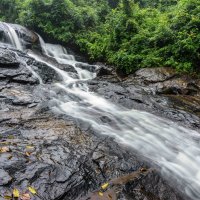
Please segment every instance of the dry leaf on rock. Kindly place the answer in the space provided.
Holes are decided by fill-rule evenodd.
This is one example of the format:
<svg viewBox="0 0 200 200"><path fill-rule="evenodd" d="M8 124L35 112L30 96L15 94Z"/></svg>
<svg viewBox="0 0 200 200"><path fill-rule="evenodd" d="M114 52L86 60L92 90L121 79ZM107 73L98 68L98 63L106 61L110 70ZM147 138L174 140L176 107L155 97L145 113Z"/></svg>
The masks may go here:
<svg viewBox="0 0 200 200"><path fill-rule="evenodd" d="M29 152L24 153L27 155L25 156L29 156L28 157L32 154Z"/></svg>
<svg viewBox="0 0 200 200"><path fill-rule="evenodd" d="M37 193L36 189L32 187L28 187L28 189L33 195L37 194Z"/></svg>
<svg viewBox="0 0 200 200"><path fill-rule="evenodd" d="M15 188L13 191L13 197L15 198L19 198L20 194L19 190Z"/></svg>
<svg viewBox="0 0 200 200"><path fill-rule="evenodd" d="M27 145L26 148L29 149L34 149L34 146Z"/></svg>
<svg viewBox="0 0 200 200"><path fill-rule="evenodd" d="M100 187L104 190L108 188L109 184L110 183L106 183L104 184Z"/></svg>

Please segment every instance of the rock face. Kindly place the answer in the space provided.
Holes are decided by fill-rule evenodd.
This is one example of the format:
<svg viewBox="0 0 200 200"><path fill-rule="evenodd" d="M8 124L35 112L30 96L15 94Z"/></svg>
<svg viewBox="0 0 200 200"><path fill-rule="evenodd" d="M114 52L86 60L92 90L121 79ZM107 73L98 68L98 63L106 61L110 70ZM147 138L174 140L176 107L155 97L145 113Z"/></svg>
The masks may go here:
<svg viewBox="0 0 200 200"><path fill-rule="evenodd" d="M135 75L139 77L145 81L147 81L151 83L152 83L156 82L154 83L165 81L176 76L177 75L175 71L171 68L165 68L167 67L163 68L165 67L161 68L147 68L141 69L137 71L136 71Z"/></svg>
<svg viewBox="0 0 200 200"><path fill-rule="evenodd" d="M138 78L143 81L146 85L150 85L155 92L155 93L160 94L165 94L174 95L178 94L185 95L195 95L199 93L199 81L198 79L194 79L191 77L184 75L181 76L176 73L172 68L166 68L162 67L164 68L153 68L143 69L139 70L135 73Z"/></svg>
<svg viewBox="0 0 200 200"><path fill-rule="evenodd" d="M54 105L51 100L50 84L59 80L59 76L54 70L35 60L27 55L17 51L7 50L0 47L0 195L0 199L4 200L4 196L11 196L14 188L18 189L21 195L26 192L28 187L30 186L36 189L38 194L34 196L30 195L32 199L65 199L67 200L99 198L99 193L97 192L102 184L109 181L114 181L116 177L120 182L119 187L110 189L112 199L134 199L141 200L148 199L163 200L167 199L174 200L180 200L184 199L180 194L171 187L161 177L156 170L150 170L150 165L145 162L143 158L135 155L135 153L123 146L116 143L113 139L106 136L101 136L96 134L89 125L81 125L81 122L75 123L74 119L58 114L53 114L50 108ZM153 107L153 103L159 100L163 102L158 105L162 105L164 100L155 98L153 101L149 98L148 93L144 93L144 87L137 87L131 79L119 83L113 75L110 75L108 83L108 77L101 76L101 80L95 80L90 83L92 89L114 101L131 107L131 102L148 107ZM39 80L30 69L32 69L40 74L44 84L39 84ZM137 173L134 179L131 173ZM109 199L109 196L104 196L105 199ZM102 121L107 119L102 117Z"/></svg>

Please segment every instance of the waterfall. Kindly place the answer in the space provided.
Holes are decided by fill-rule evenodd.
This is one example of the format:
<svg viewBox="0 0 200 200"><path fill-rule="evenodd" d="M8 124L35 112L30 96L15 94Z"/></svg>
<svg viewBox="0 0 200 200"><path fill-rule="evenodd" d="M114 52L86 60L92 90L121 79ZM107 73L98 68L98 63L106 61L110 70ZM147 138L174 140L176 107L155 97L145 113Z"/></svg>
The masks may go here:
<svg viewBox="0 0 200 200"><path fill-rule="evenodd" d="M40 44L42 49L43 54L46 55L47 55L46 45L42 37L38 34L37 35L39 39Z"/></svg>
<svg viewBox="0 0 200 200"><path fill-rule="evenodd" d="M6 28L7 26L7 31L8 29L7 33L10 40L11 44L19 50L23 50L23 48L21 44L20 39L17 34L15 30L8 24L7 23L3 23Z"/></svg>
<svg viewBox="0 0 200 200"><path fill-rule="evenodd" d="M46 44L40 36L41 45L45 55L56 59L58 63L59 63L73 66L79 76L78 78L72 78L69 73L60 69L48 62L44 60L42 56L37 55L32 52L28 54L38 61L44 63L55 70L62 77L62 81L60 83L56 83L53 88L57 87L66 92L62 95L56 95L51 98L58 103L51 109L55 112L59 112L73 117L91 125L94 130L98 133L114 137L118 142L127 145L152 161L161 168L163 175L167 177L173 177L177 182L184 193L188 195L188 197L194 200L200 200L200 136L198 132L181 126L169 120L161 118L146 112L135 110L129 110L113 103L101 97L94 93L90 92L86 80L94 78L96 74L87 70L77 67L77 62L72 55L68 55L66 49L59 45ZM108 122L103 122L101 117L104 116L109 119ZM16 38L12 40L20 40Z"/></svg>

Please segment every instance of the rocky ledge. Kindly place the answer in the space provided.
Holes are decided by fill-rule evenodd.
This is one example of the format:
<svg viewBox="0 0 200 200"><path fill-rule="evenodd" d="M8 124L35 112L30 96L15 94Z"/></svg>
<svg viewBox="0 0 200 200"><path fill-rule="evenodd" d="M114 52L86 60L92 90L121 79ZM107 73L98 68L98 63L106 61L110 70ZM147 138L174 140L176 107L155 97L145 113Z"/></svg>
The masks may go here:
<svg viewBox="0 0 200 200"><path fill-rule="evenodd" d="M52 94L48 91L52 84L60 79L54 70L46 67L44 63L39 63L25 54L17 51L0 48L0 146L0 199L11 198L14 188L19 191L21 199L38 199L53 200L64 199L68 200L83 199L104 199L166 200L180 200L187 199L174 189L172 184L164 180L154 166L147 164L141 156L137 155L129 149L115 142L113 138L96 134L89 125L84 124L64 115L56 114L51 111L49 101ZM167 71L166 73L156 69L150 69L155 75L149 76L149 69L142 70L120 81L118 75L104 69L96 79L89 82L90 88L98 93L115 102L130 108L142 109L159 114L184 122L193 127L199 127L199 85L193 80L189 80L183 84L179 76ZM42 77L44 84L39 84L39 80L32 74L30 69L37 71ZM176 89L170 81L177 80ZM193 98L197 105L187 98ZM35 189L36 193L30 191L30 187Z"/></svg>

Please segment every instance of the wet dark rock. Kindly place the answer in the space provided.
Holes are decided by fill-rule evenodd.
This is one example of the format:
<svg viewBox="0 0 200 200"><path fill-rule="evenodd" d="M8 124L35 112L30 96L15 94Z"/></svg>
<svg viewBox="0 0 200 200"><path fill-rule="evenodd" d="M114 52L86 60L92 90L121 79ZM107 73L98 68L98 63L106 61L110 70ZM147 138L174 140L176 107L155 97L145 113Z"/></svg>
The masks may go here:
<svg viewBox="0 0 200 200"><path fill-rule="evenodd" d="M39 62L34 60L29 60L28 64L29 64L32 69L40 76L44 84L45 83L51 83L57 81L61 81L62 79L57 72L53 69L49 67L44 63Z"/></svg>
<svg viewBox="0 0 200 200"><path fill-rule="evenodd" d="M128 76L128 73L124 70L118 67L115 72L116 72L117 77L118 75L119 80L122 80Z"/></svg>
<svg viewBox="0 0 200 200"><path fill-rule="evenodd" d="M68 72L77 73L77 72L74 67L70 65L65 65L67 64L63 65L65 64L61 65L60 65L59 69L60 67L60 69L65 71Z"/></svg>
<svg viewBox="0 0 200 200"><path fill-rule="evenodd" d="M6 117L0 117L0 123L7 121L8 121L12 118Z"/></svg>
<svg viewBox="0 0 200 200"><path fill-rule="evenodd" d="M50 83L54 81L61 81L62 79L58 72L56 72L53 68L48 66L47 63L50 63L50 65L54 66L64 71L68 72L69 76L70 76L73 78L77 78L78 76L78 74L76 70L72 65L66 64L61 64L57 62L55 58L43 55L41 55L38 51L34 51L34 53L35 55L39 55L37 56L44 62L39 62L33 59L28 59L27 62L41 77L43 79L44 83ZM28 49L28 53L32 53L33 51L29 50Z"/></svg>
<svg viewBox="0 0 200 200"><path fill-rule="evenodd" d="M4 133L4 141L13 143L10 146L12 152L0 154L0 167L4 167L14 181L8 183L8 187L6 186L0 187L2 194L5 194L11 188L15 187L20 191L26 190L30 185L37 190L39 197L35 197L37 200L40 197L47 199L62 199L73 200L77 198L84 197L88 191L96 191L104 182L131 172L147 165L138 159L135 155L125 148L115 143L112 138L102 138L89 133L81 131L71 120L66 120L59 116L52 115L47 112L36 115L29 115L25 114L21 115L18 123L14 122L5 122L1 124L0 132ZM163 183L162 187L169 191L168 195L173 197L178 200L179 199L176 193L169 189L167 185ZM158 187L157 191L152 188L152 193L156 196L163 196L163 190ZM26 154L28 144L34 148L29 157ZM3 132L11 125L17 128L7 132ZM120 194L126 196L128 192L124 190ZM151 181L155 178L161 181L163 179L153 176ZM17 132L20 128L20 134L12 134ZM139 196L136 189L134 194ZM19 118L19 114L12 117ZM25 112L25 109L21 109L20 112Z"/></svg>
<svg viewBox="0 0 200 200"><path fill-rule="evenodd" d="M129 199L142 200L146 198L148 199L157 200L164 199L177 200L177 199L181 200L182 198L183 197L178 197L174 194L171 193L172 188L166 188L165 185L166 184L165 181L163 181L155 171L151 171L151 172L147 174L144 178L141 178L132 182L126 184L124 188L124 191L126 195Z"/></svg>
<svg viewBox="0 0 200 200"><path fill-rule="evenodd" d="M110 75L113 75L114 73L114 71L112 67L107 66L102 63L96 63L97 67L98 65L99 67L96 72L98 78L99 77Z"/></svg>
<svg viewBox="0 0 200 200"><path fill-rule="evenodd" d="M17 53L19 52L15 51L8 50L2 49L0 47L0 74L1 78L9 82L14 82L22 84L39 84L39 82L38 78L33 75L31 71L32 70L39 74L44 83L49 83L62 80L62 79L55 70L49 67L44 63L38 62L36 61L32 58L26 55L26 57L23 53L22 55ZM3 63L5 64L1 64L1 62Z"/></svg>
<svg viewBox="0 0 200 200"><path fill-rule="evenodd" d="M27 68L26 63L25 63L22 61L20 62L17 52L0 48L0 74L2 78L2 80L4 80L8 82L15 82L25 84L38 84L38 81L36 77L34 77L30 70Z"/></svg>

